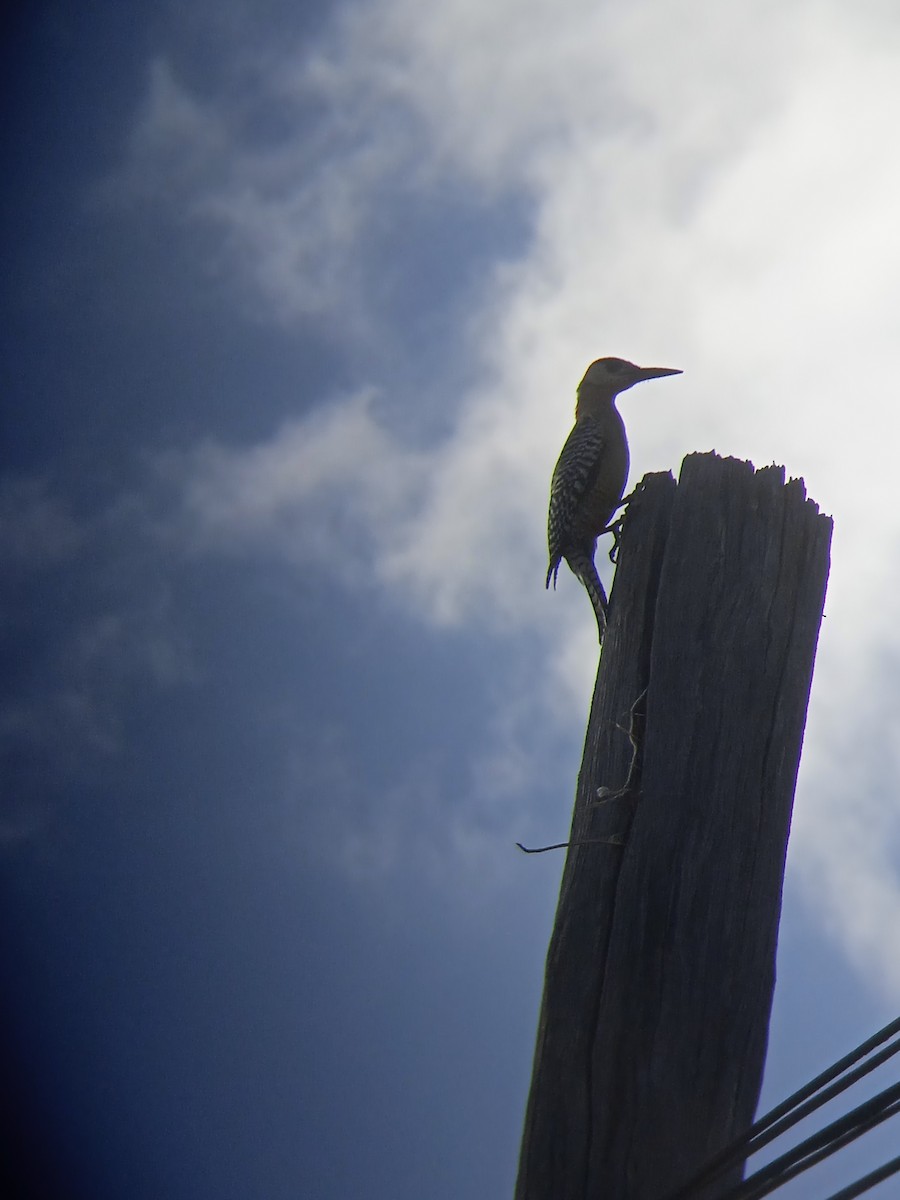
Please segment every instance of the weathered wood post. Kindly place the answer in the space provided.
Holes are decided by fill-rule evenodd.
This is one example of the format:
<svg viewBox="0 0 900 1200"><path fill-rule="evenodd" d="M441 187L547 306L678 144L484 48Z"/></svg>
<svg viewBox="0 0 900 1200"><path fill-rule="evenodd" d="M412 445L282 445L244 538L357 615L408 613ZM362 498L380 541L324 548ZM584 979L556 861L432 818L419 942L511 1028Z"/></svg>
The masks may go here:
<svg viewBox="0 0 900 1200"><path fill-rule="evenodd" d="M800 479L784 483L784 471L705 454L686 458L677 487L670 475L651 475L628 511L580 772L571 837L578 842L624 834L622 847L598 842L569 848L550 947L516 1192L517 1200L661 1200L753 1121L764 1063L787 838L829 563L831 519L820 515ZM596 803L597 788L623 786L633 762L630 794ZM701 1194L713 1197L742 1177L740 1166ZM632 727L636 752L622 728Z"/></svg>

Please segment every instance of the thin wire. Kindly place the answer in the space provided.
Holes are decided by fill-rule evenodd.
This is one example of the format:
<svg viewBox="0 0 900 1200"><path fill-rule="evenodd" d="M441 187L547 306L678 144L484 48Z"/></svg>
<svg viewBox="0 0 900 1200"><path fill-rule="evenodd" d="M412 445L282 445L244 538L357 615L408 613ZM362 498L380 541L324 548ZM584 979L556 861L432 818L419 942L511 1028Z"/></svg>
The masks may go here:
<svg viewBox="0 0 900 1200"><path fill-rule="evenodd" d="M881 1064L900 1050L900 1038L828 1090L826 1086L887 1039L900 1032L900 1018L897 1018L763 1116L715 1156L695 1175L668 1197L667 1200L690 1200L691 1196L734 1164L744 1160L809 1114ZM824 1088L820 1097L814 1095Z"/></svg>
<svg viewBox="0 0 900 1200"><path fill-rule="evenodd" d="M830 1196L826 1200L853 1200L883 1181L900 1171L900 1156L889 1161L879 1168Z"/></svg>
<svg viewBox="0 0 900 1200"><path fill-rule="evenodd" d="M770 1182L746 1196L742 1196L741 1200L758 1200L781 1188L785 1184L803 1172L829 1157L879 1124L900 1112L900 1103L895 1103L870 1119L857 1128L851 1130L824 1147L788 1168Z"/></svg>
<svg viewBox="0 0 900 1200"><path fill-rule="evenodd" d="M519 842L514 843L521 851L527 854L537 854L564 848L604 844L621 847L625 844L621 835L613 835L609 838L598 838L575 840L545 846L530 848Z"/></svg>
<svg viewBox="0 0 900 1200"><path fill-rule="evenodd" d="M758 1200L796 1176L834 1153L872 1128L900 1112L900 1084L895 1084L816 1133L764 1167L724 1194L719 1200Z"/></svg>
<svg viewBox="0 0 900 1200"><path fill-rule="evenodd" d="M797 1108L751 1141L746 1156L754 1154L803 1119L857 1082L890 1058L900 1050L900 1037L869 1060L846 1075Z"/></svg>

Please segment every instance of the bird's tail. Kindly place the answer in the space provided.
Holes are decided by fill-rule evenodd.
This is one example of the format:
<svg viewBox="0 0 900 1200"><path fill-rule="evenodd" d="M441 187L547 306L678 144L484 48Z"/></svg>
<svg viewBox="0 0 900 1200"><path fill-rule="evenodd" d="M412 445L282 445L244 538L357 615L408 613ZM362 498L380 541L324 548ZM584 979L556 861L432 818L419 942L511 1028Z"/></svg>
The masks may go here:
<svg viewBox="0 0 900 1200"><path fill-rule="evenodd" d="M579 578L586 590L596 616L599 638L601 644L606 631L608 602L604 589L597 572L592 556L585 553L567 556L567 561L574 574Z"/></svg>

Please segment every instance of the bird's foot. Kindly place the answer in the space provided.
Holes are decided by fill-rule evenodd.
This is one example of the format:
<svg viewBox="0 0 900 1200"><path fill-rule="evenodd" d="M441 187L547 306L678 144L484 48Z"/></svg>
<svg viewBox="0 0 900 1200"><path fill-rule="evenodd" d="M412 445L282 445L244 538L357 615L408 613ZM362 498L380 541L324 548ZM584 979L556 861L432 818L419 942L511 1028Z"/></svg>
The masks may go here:
<svg viewBox="0 0 900 1200"><path fill-rule="evenodd" d="M609 552L609 559L611 563L615 564L617 560L622 529L626 514L624 511L621 517L609 523L602 533L611 533L615 541ZM614 511L621 509L627 510L628 505L644 490L644 484L642 480L628 495L621 500Z"/></svg>
<svg viewBox="0 0 900 1200"><path fill-rule="evenodd" d="M603 533L611 533L613 536L613 544L608 553L609 561L614 564L617 562L624 516L606 527Z"/></svg>

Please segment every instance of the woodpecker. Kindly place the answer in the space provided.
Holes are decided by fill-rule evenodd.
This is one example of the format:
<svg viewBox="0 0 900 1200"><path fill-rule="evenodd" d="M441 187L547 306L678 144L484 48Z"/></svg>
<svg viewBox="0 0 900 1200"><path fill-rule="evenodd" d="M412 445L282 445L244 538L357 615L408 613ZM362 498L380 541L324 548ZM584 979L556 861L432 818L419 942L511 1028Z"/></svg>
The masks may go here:
<svg viewBox="0 0 900 1200"><path fill-rule="evenodd" d="M552 475L548 523L549 565L545 584L555 583L562 558L586 589L596 616L601 643L606 629L607 599L594 563L597 538L608 530L610 521L621 502L629 469L629 451L624 424L615 406L615 396L641 381L682 373L679 369L641 367L620 358L604 357L590 364L577 390L575 424L564 445Z"/></svg>

